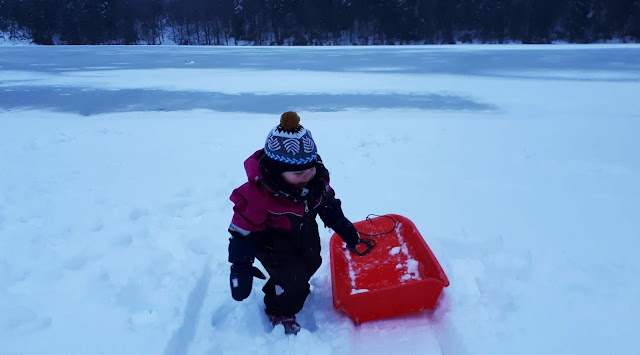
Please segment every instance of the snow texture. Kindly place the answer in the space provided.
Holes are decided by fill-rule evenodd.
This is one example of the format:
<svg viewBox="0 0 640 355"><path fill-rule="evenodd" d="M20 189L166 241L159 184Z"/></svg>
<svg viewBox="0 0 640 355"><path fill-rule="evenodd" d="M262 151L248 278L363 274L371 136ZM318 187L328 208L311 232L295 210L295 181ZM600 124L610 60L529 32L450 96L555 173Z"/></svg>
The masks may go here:
<svg viewBox="0 0 640 355"><path fill-rule="evenodd" d="M640 247L640 139L640 47L635 45L479 46L312 48L122 47L49 47L8 45L0 48L0 354L620 354L637 354L637 335L640 330ZM312 291L298 319L303 328L297 336L284 336L281 326L273 330L262 310L262 280L255 279L249 299L237 303L230 296L227 229L232 215L229 193L246 180L242 162L262 145L283 111L296 110L316 141L346 215L355 222L370 214L396 213L411 218L435 254L452 284L442 293L435 310L355 326L346 315L333 309L328 247L330 230L321 229L323 264L311 281ZM415 275L412 263L406 263L407 275Z"/></svg>
<svg viewBox="0 0 640 355"><path fill-rule="evenodd" d="M402 224L398 223L395 228L395 231L398 239L400 251L404 256L407 260L403 264L399 264L400 267L396 266L396 269L404 269L405 271L404 275L399 279L400 283L412 280L420 280L422 279L419 273L419 262L414 259L410 253L407 245L403 238L402 231Z"/></svg>
<svg viewBox="0 0 640 355"><path fill-rule="evenodd" d="M350 280L351 285L351 289L350 294L355 294L368 292L368 289L358 289L356 283L358 276L358 270L354 266L352 262L352 252L346 249L346 243L343 243L344 251L347 260L348 272Z"/></svg>

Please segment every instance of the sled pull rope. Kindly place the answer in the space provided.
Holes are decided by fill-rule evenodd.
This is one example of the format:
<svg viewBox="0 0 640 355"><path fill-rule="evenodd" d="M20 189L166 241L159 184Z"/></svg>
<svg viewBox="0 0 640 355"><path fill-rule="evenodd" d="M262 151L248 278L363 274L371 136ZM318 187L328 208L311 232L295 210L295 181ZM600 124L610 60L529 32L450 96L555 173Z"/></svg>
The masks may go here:
<svg viewBox="0 0 640 355"><path fill-rule="evenodd" d="M398 224L398 222L392 217L388 215L369 214L366 218L366 220L373 224L373 222L370 217L371 216L379 217L383 217L391 219L393 222L393 227L388 231L382 233L372 234L362 232L358 231L360 234L372 237L375 237L387 235L393 232L396 228Z"/></svg>
<svg viewBox="0 0 640 355"><path fill-rule="evenodd" d="M396 220L393 217L386 215L369 214L366 218L366 220L373 224L373 220L369 217L372 216L390 218L393 222L393 226L391 230L382 233L372 234L358 231L359 234L371 237L377 237L387 235L393 232L396 228L398 224ZM360 256L364 256L370 253L371 251L377 244L375 240L371 238L360 238L360 243L366 245L366 249L361 252L354 248L347 248L356 254Z"/></svg>

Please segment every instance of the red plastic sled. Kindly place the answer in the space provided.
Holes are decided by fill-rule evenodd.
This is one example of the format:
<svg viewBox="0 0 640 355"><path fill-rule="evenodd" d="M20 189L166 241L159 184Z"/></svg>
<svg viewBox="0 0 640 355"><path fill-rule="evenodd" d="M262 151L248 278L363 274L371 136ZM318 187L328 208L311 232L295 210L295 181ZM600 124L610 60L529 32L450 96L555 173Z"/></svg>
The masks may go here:
<svg viewBox="0 0 640 355"><path fill-rule="evenodd" d="M443 288L449 286L449 281L437 260L413 223L404 216L390 214L354 223L363 238L370 238L376 241L376 246L366 256L359 256L346 249L345 244L335 232L330 241L331 272L334 308L343 310L358 324L369 321L433 308Z"/></svg>

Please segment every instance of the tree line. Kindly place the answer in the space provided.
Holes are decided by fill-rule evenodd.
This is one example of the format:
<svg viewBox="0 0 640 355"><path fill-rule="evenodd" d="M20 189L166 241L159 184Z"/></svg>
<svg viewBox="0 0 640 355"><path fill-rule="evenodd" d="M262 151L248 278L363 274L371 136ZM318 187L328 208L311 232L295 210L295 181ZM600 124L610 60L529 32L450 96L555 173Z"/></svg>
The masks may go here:
<svg viewBox="0 0 640 355"><path fill-rule="evenodd" d="M0 31L13 38L26 37L38 44L160 44L170 42L187 45L330 45L434 44L468 42L491 43L519 42L526 43L547 43L558 41L585 43L613 40L640 42L640 0L0 0Z"/></svg>

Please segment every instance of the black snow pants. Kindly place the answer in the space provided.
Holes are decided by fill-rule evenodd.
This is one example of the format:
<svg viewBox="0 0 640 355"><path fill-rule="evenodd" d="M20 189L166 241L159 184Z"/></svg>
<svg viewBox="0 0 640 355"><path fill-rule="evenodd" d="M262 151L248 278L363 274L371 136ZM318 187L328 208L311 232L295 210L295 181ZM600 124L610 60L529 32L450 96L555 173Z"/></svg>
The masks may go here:
<svg viewBox="0 0 640 355"><path fill-rule="evenodd" d="M268 273L270 277L263 289L264 295L265 311L268 315L279 316L285 316L294 315L301 310L310 291L309 280L321 265L322 260L320 254L320 240L317 223L313 220L306 220L299 233L283 233L275 230L266 232L262 237L258 245L256 255Z"/></svg>

